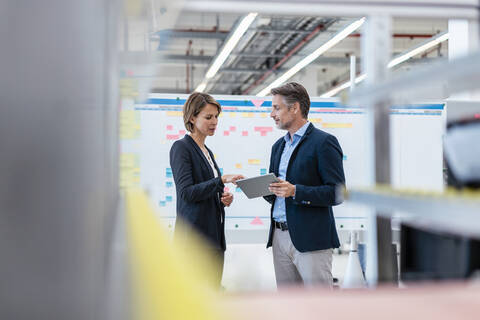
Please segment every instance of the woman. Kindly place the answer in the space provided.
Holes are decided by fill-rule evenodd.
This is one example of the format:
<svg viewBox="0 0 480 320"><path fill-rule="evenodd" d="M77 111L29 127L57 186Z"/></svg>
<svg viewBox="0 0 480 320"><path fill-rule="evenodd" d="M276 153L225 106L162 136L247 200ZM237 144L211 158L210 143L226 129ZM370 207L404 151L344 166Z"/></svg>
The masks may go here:
<svg viewBox="0 0 480 320"><path fill-rule="evenodd" d="M205 140L207 136L213 136L218 123L218 117L221 111L221 105L213 98L207 94L196 92L190 95L183 108L183 115L185 127L191 133L173 144L170 153L170 162L176 187L177 201L177 218L187 223L205 237L213 250L215 256L218 256L220 263L218 277L219 286L223 272L224 252L226 248L224 226L225 212L223 207L230 206L233 200L233 194L224 191L225 183L234 183L239 179L243 179L242 175L227 174L222 176L213 155L212 151L206 147ZM176 236L178 230L176 225Z"/></svg>

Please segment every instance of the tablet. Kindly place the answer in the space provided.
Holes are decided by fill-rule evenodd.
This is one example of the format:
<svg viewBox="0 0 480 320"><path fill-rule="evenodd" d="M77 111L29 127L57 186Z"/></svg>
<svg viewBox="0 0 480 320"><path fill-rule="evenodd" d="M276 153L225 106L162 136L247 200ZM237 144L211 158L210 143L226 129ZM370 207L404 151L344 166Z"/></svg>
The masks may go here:
<svg viewBox="0 0 480 320"><path fill-rule="evenodd" d="M238 180L236 181L237 185L245 194L249 199L255 198L270 195L274 194L268 189L271 183L279 181L273 173L270 173L265 175L244 179Z"/></svg>

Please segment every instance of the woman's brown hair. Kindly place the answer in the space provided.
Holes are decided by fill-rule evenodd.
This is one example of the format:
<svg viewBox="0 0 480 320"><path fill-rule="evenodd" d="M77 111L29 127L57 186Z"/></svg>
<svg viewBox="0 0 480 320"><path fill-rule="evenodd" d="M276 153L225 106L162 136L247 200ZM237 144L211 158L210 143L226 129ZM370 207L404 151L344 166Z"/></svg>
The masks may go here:
<svg viewBox="0 0 480 320"><path fill-rule="evenodd" d="M220 115L221 110L222 110L220 105L213 97L206 93L194 92L188 98L183 107L183 116L185 127L189 132L193 132L194 126L190 121L192 117L196 117L207 104L215 105Z"/></svg>

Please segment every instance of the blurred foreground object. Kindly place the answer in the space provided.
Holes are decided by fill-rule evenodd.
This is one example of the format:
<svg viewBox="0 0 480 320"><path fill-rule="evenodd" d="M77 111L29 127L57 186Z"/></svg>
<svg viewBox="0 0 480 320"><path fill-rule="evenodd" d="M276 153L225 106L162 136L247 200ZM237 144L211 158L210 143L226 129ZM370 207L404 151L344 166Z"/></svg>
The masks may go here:
<svg viewBox="0 0 480 320"><path fill-rule="evenodd" d="M214 270L215 264L212 257L209 257L200 237L193 237L189 235L190 242L181 244L177 242L173 245L166 232L158 221L146 197L141 191L129 189L126 193L127 213L127 230L130 247L130 256L132 269L133 286L132 301L134 310L133 319L137 320L156 319L182 320L187 319L210 320L227 318L219 308L218 302L220 298L214 290L215 276ZM185 228L185 232L194 232Z"/></svg>

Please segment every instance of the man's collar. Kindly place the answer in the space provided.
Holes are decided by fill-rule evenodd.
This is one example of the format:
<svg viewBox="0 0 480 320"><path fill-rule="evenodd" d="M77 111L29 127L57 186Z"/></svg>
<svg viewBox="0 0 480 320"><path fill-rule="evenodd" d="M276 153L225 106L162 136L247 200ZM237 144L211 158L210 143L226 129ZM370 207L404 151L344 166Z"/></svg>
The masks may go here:
<svg viewBox="0 0 480 320"><path fill-rule="evenodd" d="M304 135L307 130L310 123L308 120L305 124L294 133L294 136L299 136L300 138ZM284 137L284 138L286 142L290 141L290 134L288 131L287 133Z"/></svg>

